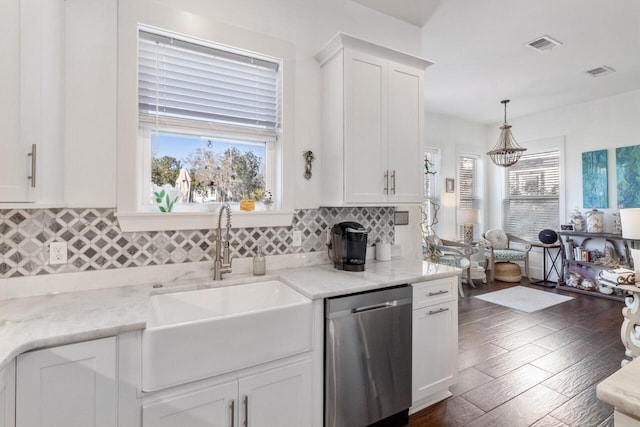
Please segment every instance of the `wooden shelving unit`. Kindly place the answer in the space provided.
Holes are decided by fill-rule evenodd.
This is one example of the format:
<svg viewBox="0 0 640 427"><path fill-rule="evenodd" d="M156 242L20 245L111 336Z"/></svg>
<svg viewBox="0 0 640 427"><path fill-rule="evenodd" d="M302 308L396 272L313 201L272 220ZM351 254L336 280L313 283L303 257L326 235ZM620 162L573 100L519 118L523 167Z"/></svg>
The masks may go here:
<svg viewBox="0 0 640 427"><path fill-rule="evenodd" d="M622 302L629 293L625 291L624 295L606 294L602 293L597 290L591 291L571 286L566 285L566 276L572 271L581 275L597 284L596 279L600 271L609 268L596 261L585 261L573 259L573 247L580 247L586 250L589 246L595 249L595 245L602 249L602 253L608 242L612 246L617 256L619 256L622 263L631 268L632 264L627 240L620 235L609 233L592 233L577 231L558 231L561 248L562 265L561 272L556 288L559 289ZM577 245L569 244L568 241L572 243L578 239ZM570 245L571 252L567 252Z"/></svg>
<svg viewBox="0 0 640 427"><path fill-rule="evenodd" d="M583 294L601 298L603 298L623 302L627 295L617 295L613 294L609 295L596 291L589 291L574 287L563 285L559 283L556 285L556 289L568 291Z"/></svg>

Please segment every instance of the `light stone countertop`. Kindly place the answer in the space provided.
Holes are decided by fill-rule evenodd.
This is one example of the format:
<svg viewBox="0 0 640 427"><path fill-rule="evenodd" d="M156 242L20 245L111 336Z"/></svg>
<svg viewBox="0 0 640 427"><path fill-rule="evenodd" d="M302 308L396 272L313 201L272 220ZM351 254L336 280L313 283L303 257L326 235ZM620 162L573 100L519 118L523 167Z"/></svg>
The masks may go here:
<svg viewBox="0 0 640 427"><path fill-rule="evenodd" d="M460 274L460 269L416 260L394 259L387 262L367 261L365 272L347 272L338 270L329 264L277 270L266 276L257 277L247 274L231 275L219 282L203 280L179 281L164 284L161 289L154 289L153 285L117 286L102 289L0 300L0 369L19 354L29 350L112 336L123 332L144 329L146 325L149 294L186 291L202 288L276 279L281 280L310 299L319 299L402 284L453 276Z"/></svg>
<svg viewBox="0 0 640 427"><path fill-rule="evenodd" d="M638 384L638 378L640 378L640 358L636 358L614 373L597 385L597 397L601 400L615 407L620 411L637 418L640 418L640 387Z"/></svg>

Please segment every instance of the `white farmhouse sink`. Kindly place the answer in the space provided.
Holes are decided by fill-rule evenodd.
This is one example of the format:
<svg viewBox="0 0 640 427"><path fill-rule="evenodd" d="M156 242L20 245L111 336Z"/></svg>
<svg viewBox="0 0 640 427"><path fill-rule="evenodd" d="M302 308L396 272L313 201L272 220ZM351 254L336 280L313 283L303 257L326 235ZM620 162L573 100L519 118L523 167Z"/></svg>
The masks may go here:
<svg viewBox="0 0 640 427"><path fill-rule="evenodd" d="M144 391L152 391L228 372L311 350L312 308L310 300L279 281L262 282L150 296L147 327L142 333L142 387Z"/></svg>

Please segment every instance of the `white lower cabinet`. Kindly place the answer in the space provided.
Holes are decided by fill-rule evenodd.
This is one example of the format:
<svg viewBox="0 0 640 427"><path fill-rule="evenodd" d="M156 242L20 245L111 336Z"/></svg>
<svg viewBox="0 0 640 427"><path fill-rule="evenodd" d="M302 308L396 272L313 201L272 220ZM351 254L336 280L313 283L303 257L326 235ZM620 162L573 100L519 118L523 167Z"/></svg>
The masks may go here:
<svg viewBox="0 0 640 427"><path fill-rule="evenodd" d="M412 363L412 413L443 399L450 395L449 387L457 382L458 370L458 316L456 286L456 277L448 279L442 279L414 285L414 303L412 333L413 358Z"/></svg>
<svg viewBox="0 0 640 427"><path fill-rule="evenodd" d="M152 403L143 405L143 427L224 427L233 426L262 427L297 427L311 425L311 404L312 400L311 385L311 360L306 360L261 372L240 377L236 380L206 387L196 385L192 391L186 391L176 394L168 390L166 397L161 397L163 392L159 392Z"/></svg>
<svg viewBox="0 0 640 427"><path fill-rule="evenodd" d="M9 364L0 370L0 427L13 427L15 424L15 361L11 361Z"/></svg>
<svg viewBox="0 0 640 427"><path fill-rule="evenodd" d="M143 427L164 427L177 426L210 427L235 426L237 418L237 380L233 382L205 388L181 395L162 399L158 402L143 407Z"/></svg>
<svg viewBox="0 0 640 427"><path fill-rule="evenodd" d="M16 427L56 426L75 427L112 427L117 425L116 337L101 339L24 353L17 357L16 392Z"/></svg>

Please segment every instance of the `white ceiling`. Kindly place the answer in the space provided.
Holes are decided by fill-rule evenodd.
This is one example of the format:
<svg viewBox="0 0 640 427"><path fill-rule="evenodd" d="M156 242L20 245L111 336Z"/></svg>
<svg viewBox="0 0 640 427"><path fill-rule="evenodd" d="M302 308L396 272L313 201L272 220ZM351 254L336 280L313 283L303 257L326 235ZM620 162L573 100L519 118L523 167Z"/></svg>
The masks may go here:
<svg viewBox="0 0 640 427"><path fill-rule="evenodd" d="M482 123L496 123L502 121L503 109L500 100L511 99L508 109L508 119L640 89L640 0L394 0L353 0L359 3L422 28L423 56L436 63L426 70L425 93L427 110ZM524 45L544 34L558 40L564 44L546 52L535 51ZM594 79L584 71L607 64L617 72Z"/></svg>

